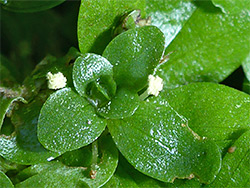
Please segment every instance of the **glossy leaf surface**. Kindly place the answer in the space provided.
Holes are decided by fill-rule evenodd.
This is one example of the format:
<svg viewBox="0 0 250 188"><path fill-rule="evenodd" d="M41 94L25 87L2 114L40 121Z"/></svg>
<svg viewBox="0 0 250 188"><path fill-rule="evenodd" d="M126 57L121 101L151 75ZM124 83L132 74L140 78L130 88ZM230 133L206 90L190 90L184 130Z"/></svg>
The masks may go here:
<svg viewBox="0 0 250 188"><path fill-rule="evenodd" d="M173 182L175 178L188 178L192 174L197 175L202 183L209 183L214 179L220 168L221 159L219 150L215 143L208 140L203 140L190 129L187 125L187 121L169 106L169 105L166 101L155 98L151 98L149 102L142 102L140 106L133 116L122 120L110 120L108 123L109 130L118 148L128 161L138 170L149 176L165 182Z"/></svg>
<svg viewBox="0 0 250 188"><path fill-rule="evenodd" d="M224 13L233 14L241 12L243 9L247 9L250 10L250 2L247 0L212 0L213 4L217 7L221 8L221 9Z"/></svg>
<svg viewBox="0 0 250 188"><path fill-rule="evenodd" d="M9 176L4 175L6 174L1 171L0 172L0 182L1 188L14 188L14 186L11 181L8 177Z"/></svg>
<svg viewBox="0 0 250 188"><path fill-rule="evenodd" d="M58 153L46 150L39 142L37 136L37 125L39 113L42 106L44 100L39 97L29 104L21 105L18 110L14 112L11 119L14 125L16 130L13 134L9 136L1 135L0 138L0 155L9 160L16 163L29 165L30 164L34 164L42 162L47 162L50 158L54 158L60 155Z"/></svg>
<svg viewBox="0 0 250 188"><path fill-rule="evenodd" d="M52 94L47 100L44 104L41 110L38 123L38 138L42 145L46 148L53 151L64 152L74 150L89 144L98 138L103 131L106 125L105 121L97 116L94 112L94 108L89 104L87 100L82 97L69 88L64 88Z"/></svg>
<svg viewBox="0 0 250 188"><path fill-rule="evenodd" d="M169 91L165 93L161 93L161 97L162 96L167 99L172 107L187 118L189 122L190 128L199 134L206 137L211 138L217 141L228 140L234 140L238 138L241 134L250 129L250 115L249 111L250 107L250 99L249 95L234 89L222 85L210 83L195 83L180 87Z"/></svg>
<svg viewBox="0 0 250 188"><path fill-rule="evenodd" d="M104 106L103 107L99 107L97 110L99 114L107 119L120 119L131 116L134 114L137 109L139 105L140 101L138 94L136 92L132 92L129 90L122 88L118 90L116 95Z"/></svg>
<svg viewBox="0 0 250 188"><path fill-rule="evenodd" d="M29 169L25 169L18 177L25 177L32 176L27 179L16 186L19 187L25 187L29 185L46 186L53 187L57 186L61 187L67 186L74 187L76 186L91 187L95 188L100 187L106 183L111 177L115 171L118 161L118 152L110 136L105 136L98 140L99 149L99 153L100 153L98 162L95 167L96 169L96 177L93 179L90 178L91 165L87 167L68 167L60 163L42 164L29 167Z"/></svg>
<svg viewBox="0 0 250 188"><path fill-rule="evenodd" d="M170 0L146 0L146 14L151 17L151 24L157 27L164 33L165 37L165 46L168 46L178 33L196 9L196 7L192 1L188 0L180 0L176 1Z"/></svg>
<svg viewBox="0 0 250 188"><path fill-rule="evenodd" d="M81 53L92 52L99 54L102 54L103 51L108 44L112 40L113 31L117 24L118 24L121 17L135 9L139 9L144 13L145 5L145 0L118 0L114 1L106 0L99 0L95 1L89 0L85 0L81 2L79 14L78 19L78 29L77 27L79 46Z"/></svg>
<svg viewBox="0 0 250 188"><path fill-rule="evenodd" d="M114 39L108 45L103 53L103 56L108 59L113 66L114 75L114 79L116 82L118 87L123 87L132 88L132 90L138 91L144 87L145 87L147 83L148 75L153 73L154 68L158 65L163 53L164 47L164 36L162 32L156 27L152 26L146 26L141 28L131 29L119 35Z"/></svg>
<svg viewBox="0 0 250 188"><path fill-rule="evenodd" d="M250 49L249 42L250 18L247 11L243 11L238 14L229 15L221 12L219 8L214 7L210 1L195 1L198 7L182 29L166 50L165 54L171 53L169 61L159 67L157 74L166 81L164 84L165 88L174 88L188 83L204 81L215 82L219 82L223 80L242 64L249 53Z"/></svg>
<svg viewBox="0 0 250 188"><path fill-rule="evenodd" d="M102 82L103 77L109 77L105 79L112 80L113 80L113 67L108 60L103 57L99 55L93 54L88 53L77 58L74 64L73 73L73 82L75 87L77 91L81 96L85 96L88 95L86 90L87 90L88 85L92 82L98 83ZM99 83L101 91L106 97L110 97L115 94L116 85L115 85L114 81L110 84L106 83L102 83L102 86L106 84L106 88L102 87Z"/></svg>
<svg viewBox="0 0 250 188"><path fill-rule="evenodd" d="M205 187L249 187L250 185L250 168L249 170L250 162L250 131L248 131L241 136L231 147L228 152L223 159L222 163L222 167L214 182L208 186Z"/></svg>
<svg viewBox="0 0 250 188"><path fill-rule="evenodd" d="M46 10L54 7L60 4L66 0L56 0L48 1L34 0L30 1L16 0L7 0L5 1L1 1L2 5L1 6L5 9L10 11L19 12L24 12L22 13L29 12L36 12Z"/></svg>

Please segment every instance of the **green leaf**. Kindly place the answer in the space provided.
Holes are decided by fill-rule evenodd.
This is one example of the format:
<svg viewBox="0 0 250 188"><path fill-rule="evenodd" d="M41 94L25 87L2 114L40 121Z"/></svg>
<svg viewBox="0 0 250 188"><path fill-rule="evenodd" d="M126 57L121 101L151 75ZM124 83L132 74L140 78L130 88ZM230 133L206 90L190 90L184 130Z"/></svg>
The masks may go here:
<svg viewBox="0 0 250 188"><path fill-rule="evenodd" d="M82 96L90 96L92 91L88 91L87 88L88 87L90 83L94 82L95 84L98 88L101 93L108 99L114 95L116 90L116 85L114 81L113 80L113 67L108 60L103 57L99 55L88 53L77 58L74 64L73 71L73 82L77 92Z"/></svg>
<svg viewBox="0 0 250 188"><path fill-rule="evenodd" d="M245 93L250 94L250 81L246 79L244 79L242 91L243 90Z"/></svg>
<svg viewBox="0 0 250 188"><path fill-rule="evenodd" d="M109 181L109 182L104 185L103 188L133 188L131 187L135 188L139 188L135 182L124 170L122 166L118 165L117 169L115 173Z"/></svg>
<svg viewBox="0 0 250 188"><path fill-rule="evenodd" d="M24 85L25 87L24 92L24 96L30 100L39 93L39 91L43 88L48 88L47 80L46 76L48 72L55 74L59 72L60 72L66 77L67 81L67 86L69 87L73 86L72 75L72 68L73 70L72 61L74 61L80 54L80 52L76 49L72 47L68 51L66 55L60 58L56 58L52 56L49 55L44 58L35 68L32 72L30 76L26 77L24 81Z"/></svg>
<svg viewBox="0 0 250 188"><path fill-rule="evenodd" d="M145 0L125 0L127 1L119 0L114 1L104 0L99 0L95 1L89 0L82 0L81 2L79 14L78 19L78 26L77 31L80 51L83 53L89 52L93 52L101 55L103 51L107 45L112 39L112 34L115 27L119 23L119 18L133 10L139 9L144 13L145 4Z"/></svg>
<svg viewBox="0 0 250 188"><path fill-rule="evenodd" d="M229 151L225 156L223 159L222 163L222 167L219 173L213 183L207 186L208 187L249 187L250 185L250 168L249 170L250 162L250 131L248 131L241 136L231 147Z"/></svg>
<svg viewBox="0 0 250 188"><path fill-rule="evenodd" d="M97 164L95 165L96 171L96 177L93 179L90 178L90 171L94 167L91 165L87 167L68 167L57 162L56 163L35 165L30 167L26 169L21 173L17 176L20 178L30 177L16 186L19 187L26 187L30 185L38 187L42 185L46 187L65 187L86 186L96 188L100 187L106 183L112 176L117 166L118 162L118 152L110 136L106 135L98 139L99 153L99 158Z"/></svg>
<svg viewBox="0 0 250 188"><path fill-rule="evenodd" d="M146 14L151 17L151 24L157 27L164 33L165 37L165 46L168 46L170 43L175 37L179 32L186 22L190 17L196 9L196 7L192 1L188 0L181 0L177 1L169 0L146 0Z"/></svg>
<svg viewBox="0 0 250 188"><path fill-rule="evenodd" d="M112 120L108 121L108 128L117 146L121 152L132 165L138 170L149 176L165 182L173 182L175 178L188 178L194 175L199 177L201 183L210 183L216 176L220 168L221 158L219 150L217 146L214 142L208 140L204 140L191 130L187 125L187 121L175 111L169 105L165 100L152 97L149 101L140 103L140 106L132 117L126 118L122 120Z"/></svg>
<svg viewBox="0 0 250 188"><path fill-rule="evenodd" d="M38 138L42 145L46 148L52 151L62 152L71 151L87 145L97 139L104 130L106 126L105 120L100 118L95 114L94 109L88 102L88 101L79 95L69 88L64 88L52 94L47 100L44 104L41 110L38 123Z"/></svg>
<svg viewBox="0 0 250 188"><path fill-rule="evenodd" d="M142 188L149 187L160 188L173 187L178 188L182 187L189 188L187 187L194 188L199 188L201 187L199 182L197 178L190 180L177 179L173 182L175 183L167 183L159 181L143 174L138 171L131 165L120 155L119 164L118 169L120 165L124 171L136 182L137 186Z"/></svg>
<svg viewBox="0 0 250 188"><path fill-rule="evenodd" d="M230 14L240 13L241 11L245 9L246 10L250 10L250 2L247 0L212 0L212 2L215 6L220 8L222 11L222 12Z"/></svg>
<svg viewBox="0 0 250 188"><path fill-rule="evenodd" d="M4 174L1 170L0 172L0 182L1 188L14 188L14 186L11 181L5 174L5 172Z"/></svg>
<svg viewBox="0 0 250 188"><path fill-rule="evenodd" d="M135 29L131 29L119 35L111 41L104 51L103 56L108 59L113 66L114 78L116 82L118 87L126 87L138 91L146 86L148 78L148 75L153 73L154 68L158 65L163 53L164 47L164 36L162 32L156 27L152 26L146 26L138 28Z"/></svg>
<svg viewBox="0 0 250 188"><path fill-rule="evenodd" d="M159 67L157 74L166 81L164 84L165 88L174 88L187 83L204 81L215 82L219 82L223 80L242 64L242 63L249 54L250 48L249 44L250 42L249 34L250 26L250 18L246 12L244 12L234 15L223 14L218 8L214 7L210 1L195 1L198 7L182 29L166 50L165 54L172 53L168 62Z"/></svg>
<svg viewBox="0 0 250 188"><path fill-rule="evenodd" d="M118 90L117 93L105 106L101 107L98 108L97 111L99 114L107 119L120 119L131 116L134 114L137 109L139 105L140 101L138 94L125 88L126 89L122 88Z"/></svg>
<svg viewBox="0 0 250 188"><path fill-rule="evenodd" d="M167 99L171 106L177 111L187 118L189 122L190 128L196 132L201 135L212 139L216 141L229 140L234 140L238 138L241 134L250 129L250 115L249 111L250 107L250 99L249 95L229 87L217 84L209 83L194 83L174 89L164 93L162 91L161 96Z"/></svg>
<svg viewBox="0 0 250 188"><path fill-rule="evenodd" d="M56 0L48 1L34 0L30 1L16 0L2 0L0 2L2 5L0 6L7 10L17 12L24 12L22 13L29 12L36 12L46 10L54 7L60 4L66 0Z"/></svg>
<svg viewBox="0 0 250 188"><path fill-rule="evenodd" d="M0 155L9 160L16 163L29 165L32 164L36 164L41 162L45 162L54 158L60 154L58 153L52 152L45 149L39 142L37 136L37 124L39 113L43 103L44 99L42 97L38 97L33 101L29 104L21 105L18 110L13 113L11 119L16 128L15 132L10 136L0 135Z"/></svg>
<svg viewBox="0 0 250 188"><path fill-rule="evenodd" d="M242 64L243 69L247 79L250 81L250 52L249 54Z"/></svg>
<svg viewBox="0 0 250 188"><path fill-rule="evenodd" d="M21 94L15 91L10 89L0 88L0 108L1 106L0 115L0 131L6 114L12 110L13 108L13 103L17 101L27 102L19 95ZM3 93L1 92L4 91Z"/></svg>

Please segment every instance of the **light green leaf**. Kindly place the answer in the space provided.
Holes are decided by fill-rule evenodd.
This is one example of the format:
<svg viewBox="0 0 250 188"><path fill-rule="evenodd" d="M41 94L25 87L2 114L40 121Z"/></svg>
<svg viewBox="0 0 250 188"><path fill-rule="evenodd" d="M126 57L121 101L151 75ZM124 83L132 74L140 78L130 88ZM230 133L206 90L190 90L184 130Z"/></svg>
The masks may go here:
<svg viewBox="0 0 250 188"><path fill-rule="evenodd" d="M250 52L249 54L242 64L243 69L247 79L250 81Z"/></svg>
<svg viewBox="0 0 250 188"><path fill-rule="evenodd" d="M0 172L0 182L1 188L14 188L14 186L11 181L5 174L5 172L4 174L1 170Z"/></svg>
<svg viewBox="0 0 250 188"><path fill-rule="evenodd" d="M190 0L180 0L176 1L170 0L146 0L146 14L151 17L151 24L157 27L164 33L165 37L165 46L168 46L178 33L196 9L196 7L192 1Z"/></svg>
<svg viewBox="0 0 250 188"><path fill-rule="evenodd" d="M224 14L209 1L195 1L198 7L182 29L166 50L165 54L171 53L169 61L158 68L157 74L164 79L164 84L165 88L174 88L187 83L204 81L215 82L219 82L223 80L242 64L242 63L249 54L250 48L249 44L250 42L249 34L250 26L250 18L246 10L238 14L232 15Z"/></svg>
<svg viewBox="0 0 250 188"><path fill-rule="evenodd" d="M194 133L187 125L187 121L169 106L169 105L165 100L152 97L149 101L141 103L139 107L133 116L119 120L112 120L108 121L108 128L118 148L130 163L138 170L149 176L165 182L173 182L175 178L188 178L191 176L196 175L202 183L210 183L216 176L220 168L221 158L219 150L216 144L208 140L204 140Z"/></svg>
<svg viewBox="0 0 250 188"><path fill-rule="evenodd" d="M139 97L137 93L129 90L125 88L126 89L122 88L118 90L117 93L105 106L101 107L98 108L97 111L99 114L107 119L120 119L131 116L134 114L139 105L140 101Z"/></svg>
<svg viewBox="0 0 250 188"><path fill-rule="evenodd" d="M245 9L246 10L250 10L250 4L249 0L212 0L213 4L217 7L218 7L225 13L231 14L238 13Z"/></svg>
<svg viewBox="0 0 250 188"><path fill-rule="evenodd" d="M7 10L17 12L24 12L22 13L29 12L36 12L46 10L54 7L60 4L66 0L56 0L48 1L34 0L30 1L16 0L2 0L0 2L2 5L0 6Z"/></svg>
<svg viewBox="0 0 250 188"><path fill-rule="evenodd" d="M98 146L99 154L97 163L95 166L96 173L96 177L93 179L90 178L90 171L93 170L93 165L86 167L81 166L75 167L68 167L58 162L36 165L30 167L24 170L18 174L18 178L22 180L23 179L28 178L16 186L19 187L26 187L30 185L35 186L40 186L42 185L46 187L67 187L84 186L96 188L100 187L106 183L110 179L114 173L118 163L118 152L110 136L106 135L98 139ZM80 160L78 164L82 163ZM88 150L88 147L84 148Z"/></svg>
<svg viewBox="0 0 250 188"><path fill-rule="evenodd" d="M116 85L114 81L113 80L113 67L108 60L103 57L99 55L88 53L77 58L74 64L73 71L73 82L75 87L77 91L81 96L94 97L93 95L93 91L90 89L88 90L89 85L94 82L95 85L101 93L102 95L108 99L114 95L116 90Z"/></svg>
<svg viewBox="0 0 250 188"><path fill-rule="evenodd" d="M145 4L145 0L118 0L114 1L106 0L99 0L95 1L89 0L82 0L81 2L79 14L78 19L78 29L77 27L79 46L81 53L92 52L99 54L101 54L107 45L112 39L112 34L114 29L119 22L119 18L120 18L131 11L136 9L140 9L144 13Z"/></svg>
<svg viewBox="0 0 250 188"><path fill-rule="evenodd" d="M249 95L239 91L226 86L221 85L212 83L194 83L196 84L191 84L174 89L167 92L161 93L162 97L167 99L170 104L173 108L184 116L188 119L190 128L196 132L201 135L212 139L216 141L231 140L237 139L241 134L250 129L250 115L249 111L250 107L250 99Z"/></svg>
<svg viewBox="0 0 250 188"><path fill-rule="evenodd" d="M134 29L131 29L119 35L114 39L108 45L103 53L103 56L108 59L113 66L114 78L117 84L117 87L125 87L130 88L133 90L138 91L146 86L148 78L148 75L153 73L154 68L158 65L163 53L164 47L164 36L162 32L158 28L154 26L147 26L138 28Z"/></svg>
<svg viewBox="0 0 250 188"><path fill-rule="evenodd" d="M246 79L244 79L243 86L242 90L246 93L250 94L250 81Z"/></svg>
<svg viewBox="0 0 250 188"><path fill-rule="evenodd" d="M39 118L37 131L39 140L44 147L52 151L62 152L71 151L87 145L91 143L98 138L105 128L106 126L105 120L100 118L96 115L93 107L89 104L87 100L82 97L69 88L64 88L52 94L47 100L44 104L41 110Z"/></svg>
<svg viewBox="0 0 250 188"><path fill-rule="evenodd" d="M241 136L231 147L228 152L223 159L222 163L222 167L214 182L213 183L205 187L243 187L241 188L249 187L250 183L250 168L249 170L250 164L250 131L248 131Z"/></svg>
<svg viewBox="0 0 250 188"><path fill-rule="evenodd" d="M38 163L45 162L54 158L60 154L58 153L49 151L44 148L39 142L37 136L37 124L39 113L43 103L44 99L43 100L41 96L35 99L35 100L28 104L20 105L18 110L14 112L11 118L16 130L13 134L9 136L1 135L0 138L0 155L9 160L16 163L21 164L29 165Z"/></svg>

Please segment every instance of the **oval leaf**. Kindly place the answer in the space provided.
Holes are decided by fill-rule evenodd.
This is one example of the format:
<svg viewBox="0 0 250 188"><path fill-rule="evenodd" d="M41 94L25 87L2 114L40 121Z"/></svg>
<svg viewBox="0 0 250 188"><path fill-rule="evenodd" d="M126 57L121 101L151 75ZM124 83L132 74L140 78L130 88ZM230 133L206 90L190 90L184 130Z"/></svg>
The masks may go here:
<svg viewBox="0 0 250 188"><path fill-rule="evenodd" d="M58 153L46 150L39 142L37 136L37 126L38 118L43 102L42 98L37 98L29 104L19 106L19 109L13 113L11 120L16 128L15 133L8 137L3 135L0 136L0 155L9 160L15 162L19 164L23 164L27 165L40 163L42 162L46 162L52 158L52 159L60 155L60 153Z"/></svg>
<svg viewBox="0 0 250 188"><path fill-rule="evenodd" d="M64 152L73 150L81 147L87 145L97 139L103 131L106 125L105 121L97 116L94 112L94 108L84 98L77 94L69 88L64 88L52 94L47 100L43 106L40 113L38 124L38 138L42 145L46 148L52 151Z"/></svg>
<svg viewBox="0 0 250 188"><path fill-rule="evenodd" d="M250 131L248 131L241 136L231 147L228 151L228 152L223 159L222 163L222 167L220 171L215 180L213 183L205 187L249 187L250 185L250 175L249 171L250 163Z"/></svg>
<svg viewBox="0 0 250 188"><path fill-rule="evenodd" d="M250 26L250 18L246 12L242 12L238 14L232 15L223 14L218 8L214 7L211 1L195 1L198 7L182 29L165 51L165 54L172 53L168 62L160 66L156 74L164 79L164 88L174 88L188 83L205 81L214 82L219 82L223 80L242 64L242 63L249 54L250 48L249 44L250 42L249 34Z"/></svg>
<svg viewBox="0 0 250 188"><path fill-rule="evenodd" d="M118 90L116 95L112 98L112 100L108 102L105 106L101 107L100 106L97 110L99 114L107 119L120 119L131 116L134 114L139 105L139 101L140 101L138 94L129 90L122 88Z"/></svg>
<svg viewBox="0 0 250 188"><path fill-rule="evenodd" d="M238 138L241 134L250 129L250 115L249 111L250 107L250 99L249 95L229 87L217 84L209 83L196 83L180 87L166 92L162 92L160 95L167 99L171 106L188 119L190 126L190 128L199 134L217 141L230 140L234 140Z"/></svg>
<svg viewBox="0 0 250 188"><path fill-rule="evenodd" d="M118 24L119 18L131 11L136 9L140 9L144 13L145 4L145 0L118 0L114 1L106 0L101 0L95 1L89 0L81 1L80 9L78 19L78 26L77 31L80 51L83 53L90 52L101 54L105 48L112 39L113 28Z"/></svg>
<svg viewBox="0 0 250 188"><path fill-rule="evenodd" d="M112 139L109 134L98 139L99 153L99 159L95 167L96 169L96 177L92 180L90 176L90 172L92 165L85 167L68 167L60 163L42 164L32 166L22 171L22 173L19 173L18 177L24 177L29 175L32 176L17 185L17 187L27 187L30 185L37 187L41 186L46 187L50 185L52 187L85 187L87 184L87 187L96 188L100 187L106 183L110 179L114 173L118 163L118 152ZM85 148L88 150L88 147Z"/></svg>
<svg viewBox="0 0 250 188"><path fill-rule="evenodd" d="M188 178L195 175L199 178L201 183L210 183L216 176L220 168L221 158L219 150L217 146L214 142L207 140L203 140L188 127L186 120L170 107L166 101L153 98L151 98L150 101L142 103L133 116L122 120L113 120L108 122L108 127L113 138L117 146L121 152L134 167L145 174L162 181L167 182L173 182L175 178Z"/></svg>
<svg viewBox="0 0 250 188"><path fill-rule="evenodd" d="M87 89L88 85L92 82L100 83L104 81L101 80L107 79L106 83L101 83L103 84L101 85L108 84L105 89L98 84L99 88L104 95L108 98L115 94L115 86L116 88L114 81L112 83L113 71L113 67L108 60L103 57L99 55L93 54L88 53L77 58L74 64L73 71L73 82L76 89L78 93L82 96L86 96L87 94Z"/></svg>
<svg viewBox="0 0 250 188"><path fill-rule="evenodd" d="M116 82L118 87L128 87L134 90L138 91L144 87L145 87L147 83L148 75L153 73L154 68L156 67L160 60L162 56L164 48L164 36L162 32L156 27L152 26L146 26L141 28L131 29L119 35L114 39L108 45L102 55L107 58L113 66L114 75L114 79Z"/></svg>

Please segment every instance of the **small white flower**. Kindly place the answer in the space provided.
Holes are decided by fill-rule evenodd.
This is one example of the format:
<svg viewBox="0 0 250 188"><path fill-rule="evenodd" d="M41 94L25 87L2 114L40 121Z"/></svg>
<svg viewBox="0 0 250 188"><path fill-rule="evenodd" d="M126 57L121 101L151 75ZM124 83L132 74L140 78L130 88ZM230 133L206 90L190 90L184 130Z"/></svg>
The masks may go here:
<svg viewBox="0 0 250 188"><path fill-rule="evenodd" d="M55 74L50 73L52 72L48 72L46 76L48 80L48 88L51 89L56 89L54 90L64 88L66 85L67 80L65 76L60 72L59 72Z"/></svg>
<svg viewBox="0 0 250 188"><path fill-rule="evenodd" d="M149 86L147 90L148 95L151 95L158 96L160 91L163 89L163 79L158 76L149 75L148 78Z"/></svg>

